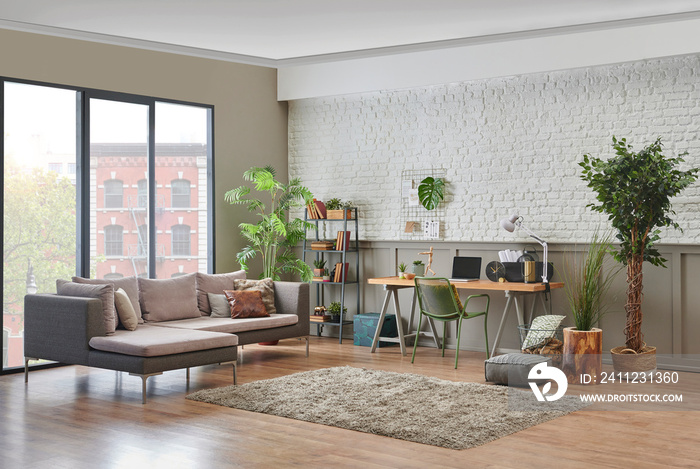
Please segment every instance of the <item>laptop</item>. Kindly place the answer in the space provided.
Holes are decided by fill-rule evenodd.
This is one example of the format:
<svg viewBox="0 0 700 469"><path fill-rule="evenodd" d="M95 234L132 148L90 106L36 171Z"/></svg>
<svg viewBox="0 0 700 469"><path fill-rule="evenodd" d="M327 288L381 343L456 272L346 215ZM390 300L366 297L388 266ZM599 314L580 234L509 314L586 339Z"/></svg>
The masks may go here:
<svg viewBox="0 0 700 469"><path fill-rule="evenodd" d="M456 256L453 260L452 276L448 279L451 281L475 281L480 279L481 269L481 264L482 260L481 257L462 257Z"/></svg>

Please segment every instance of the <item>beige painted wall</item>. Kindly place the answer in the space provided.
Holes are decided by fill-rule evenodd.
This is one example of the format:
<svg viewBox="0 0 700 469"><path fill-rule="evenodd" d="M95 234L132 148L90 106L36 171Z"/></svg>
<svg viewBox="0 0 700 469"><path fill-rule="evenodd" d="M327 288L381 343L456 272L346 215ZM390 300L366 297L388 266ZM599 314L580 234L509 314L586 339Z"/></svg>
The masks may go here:
<svg viewBox="0 0 700 469"><path fill-rule="evenodd" d="M287 105L276 100L276 70L267 68L137 49L0 29L0 76L85 87L214 105L215 109L215 220L216 270L220 272L238 269L234 254L243 246L236 226L248 215L245 210L227 205L223 200L224 191L242 184L241 173L252 165L262 166L270 164L278 168L278 177L287 180Z"/></svg>

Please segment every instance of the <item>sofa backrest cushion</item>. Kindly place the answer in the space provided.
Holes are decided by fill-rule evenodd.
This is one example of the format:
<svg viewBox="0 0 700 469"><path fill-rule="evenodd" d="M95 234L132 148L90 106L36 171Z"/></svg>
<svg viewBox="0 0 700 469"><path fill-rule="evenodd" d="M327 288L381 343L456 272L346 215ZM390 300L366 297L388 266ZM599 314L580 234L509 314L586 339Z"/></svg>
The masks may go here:
<svg viewBox="0 0 700 469"><path fill-rule="evenodd" d="M136 314L129 298L125 291L120 288L114 292L115 304L115 308L121 324L126 330L133 331L138 327L138 320Z"/></svg>
<svg viewBox="0 0 700 469"><path fill-rule="evenodd" d="M123 289L127 295L137 316L138 322L143 323L142 313L139 303L139 298L137 277L133 276L116 279L88 279L80 277L73 277L72 281L76 283L95 284L110 284L114 286L114 290Z"/></svg>
<svg viewBox="0 0 700 469"><path fill-rule="evenodd" d="M196 273L196 282L198 307L202 315L210 315L212 309L210 305L207 293L212 293L222 295L224 290L229 290L234 289L233 282L237 279L246 279L246 272L243 270L229 273L214 274Z"/></svg>
<svg viewBox="0 0 700 469"><path fill-rule="evenodd" d="M140 304L144 319L148 322L154 322L197 317L201 316L197 304L196 278L194 273L170 279L154 279L138 278Z"/></svg>
<svg viewBox="0 0 700 469"><path fill-rule="evenodd" d="M102 311L106 334L110 335L115 332L117 323L114 302L114 287L110 284L82 284L60 279L56 281L57 294L63 296L83 297L100 299L102 303Z"/></svg>
<svg viewBox="0 0 700 469"><path fill-rule="evenodd" d="M274 281L269 278L260 280L254 280L250 279L246 280L234 280L234 290L242 291L251 290L257 290L261 292L262 300L265 306L266 310L269 314L276 314L274 288Z"/></svg>

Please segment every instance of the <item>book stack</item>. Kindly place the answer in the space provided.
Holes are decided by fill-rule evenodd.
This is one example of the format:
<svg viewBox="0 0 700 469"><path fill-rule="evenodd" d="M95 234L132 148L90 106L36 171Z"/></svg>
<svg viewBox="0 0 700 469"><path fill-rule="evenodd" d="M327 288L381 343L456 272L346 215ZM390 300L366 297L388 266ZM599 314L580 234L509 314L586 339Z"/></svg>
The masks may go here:
<svg viewBox="0 0 700 469"><path fill-rule="evenodd" d="M345 263L343 268L343 263L336 263L335 266L335 274L333 278L333 282L343 282L343 280L347 278L347 272L349 267L349 263Z"/></svg>
<svg viewBox="0 0 700 469"><path fill-rule="evenodd" d="M324 203L315 199L307 205L308 219L326 219L327 215L326 207Z"/></svg>
<svg viewBox="0 0 700 469"><path fill-rule="evenodd" d="M336 241L336 250L347 250L350 246L350 231L338 231Z"/></svg>
<svg viewBox="0 0 700 469"><path fill-rule="evenodd" d="M331 322L331 317L329 316L319 316L313 315L309 317L310 322L321 323L327 322Z"/></svg>

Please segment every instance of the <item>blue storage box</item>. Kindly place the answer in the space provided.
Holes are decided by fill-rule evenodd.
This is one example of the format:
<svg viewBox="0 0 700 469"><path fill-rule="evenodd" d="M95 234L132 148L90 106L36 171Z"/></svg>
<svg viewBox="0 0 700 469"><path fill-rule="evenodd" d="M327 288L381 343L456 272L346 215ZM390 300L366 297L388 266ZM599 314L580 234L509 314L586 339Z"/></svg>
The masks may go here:
<svg viewBox="0 0 700 469"><path fill-rule="evenodd" d="M354 345L363 346L371 346L376 330L380 313L367 313L355 315L353 324L354 328ZM398 333L395 314L386 314L384 322L381 331L380 336L387 337L398 337ZM398 344L391 342L387 342L380 340L377 347L383 347Z"/></svg>

